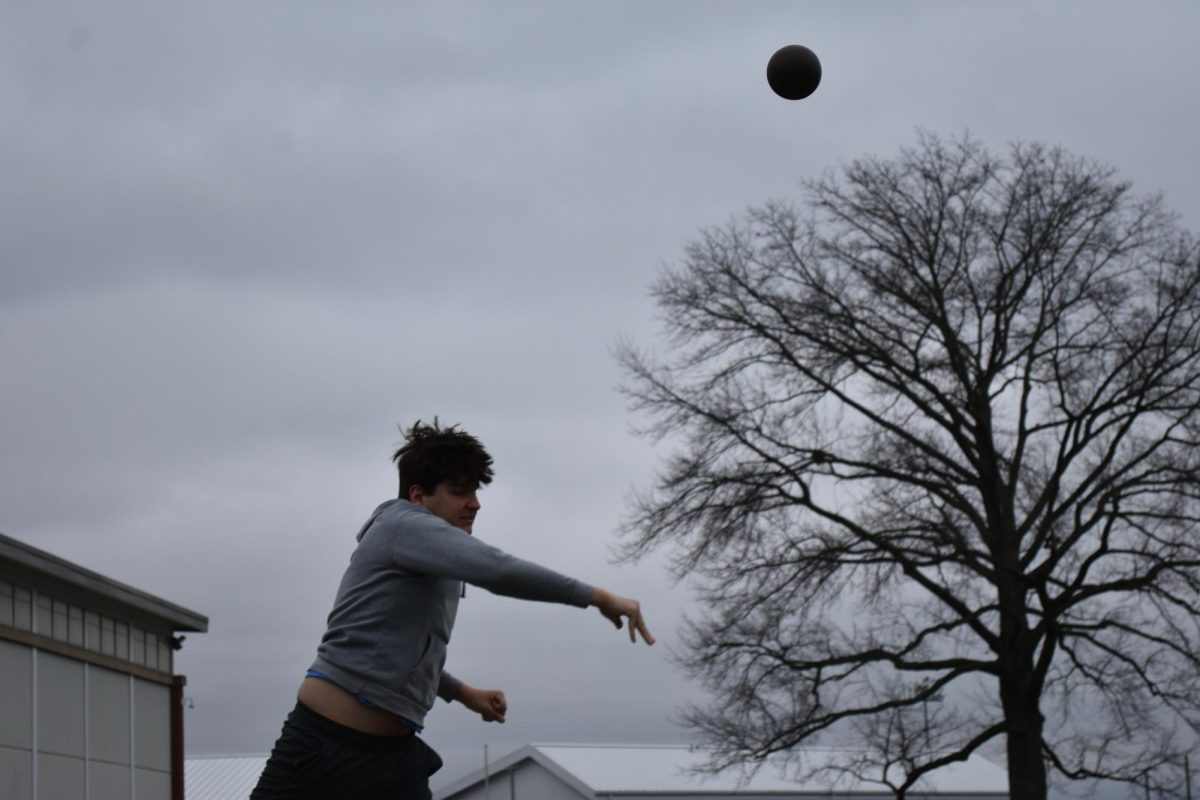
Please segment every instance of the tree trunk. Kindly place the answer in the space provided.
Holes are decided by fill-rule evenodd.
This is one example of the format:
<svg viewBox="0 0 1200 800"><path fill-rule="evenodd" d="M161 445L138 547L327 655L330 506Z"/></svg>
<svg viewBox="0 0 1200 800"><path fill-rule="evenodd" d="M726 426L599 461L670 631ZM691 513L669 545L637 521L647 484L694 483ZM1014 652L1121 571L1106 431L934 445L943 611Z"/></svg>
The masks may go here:
<svg viewBox="0 0 1200 800"><path fill-rule="evenodd" d="M993 437L992 412L987 392L980 392L972 400L981 455L980 468L989 525L1000 534L994 541L993 552L998 568L997 594L999 613L999 691L1007 729L1007 762L1010 786L1010 800L1047 800L1047 773L1042 751L1044 719L1040 712L1040 687L1035 686L1035 642L1029 627L1025 579L1021 569L1012 490L1006 485Z"/></svg>
<svg viewBox="0 0 1200 800"><path fill-rule="evenodd" d="M1042 748L1042 718L1037 709L1026 709L1022 715L1009 711L1008 718L1012 727L1007 736L1007 764L1010 788L1010 800L1045 800L1047 796L1047 777Z"/></svg>
<svg viewBox="0 0 1200 800"><path fill-rule="evenodd" d="M1026 621L1023 593L1016 587L1000 587L1000 638L1001 642L999 687L1007 728L1007 763L1010 786L1010 800L1047 800L1047 774L1043 751L1043 732L1044 720L1039 707L1040 694L1034 687L1034 651L1031 634Z"/></svg>

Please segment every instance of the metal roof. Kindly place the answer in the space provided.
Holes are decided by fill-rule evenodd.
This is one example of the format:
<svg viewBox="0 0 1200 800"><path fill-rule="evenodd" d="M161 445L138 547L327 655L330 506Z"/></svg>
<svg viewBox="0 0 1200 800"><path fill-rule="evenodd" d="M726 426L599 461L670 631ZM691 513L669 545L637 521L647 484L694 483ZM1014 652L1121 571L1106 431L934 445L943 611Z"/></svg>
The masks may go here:
<svg viewBox="0 0 1200 800"><path fill-rule="evenodd" d="M204 632L208 631L208 618L200 614L94 572L0 533L0 561L9 561L27 569L140 611L169 623L174 631Z"/></svg>
<svg viewBox="0 0 1200 800"><path fill-rule="evenodd" d="M214 756L192 757L185 759L185 797L189 800L245 800L252 792L268 759L268 755L250 755L246 756Z"/></svg>
<svg viewBox="0 0 1200 800"><path fill-rule="evenodd" d="M694 770L704 764L709 754L704 749L679 745L531 744L495 761L488 769L493 777L530 759L587 797L627 794L647 795L660 794L733 794L745 796L812 795L829 796L831 791L848 794L890 796L882 784L847 780L834 785L833 778L795 780L777 764L767 764L752 774L733 768L715 775L699 776ZM924 794L1004 798L1009 797L1006 771L977 755L964 762L956 762L924 778L914 790ZM481 768L434 793L436 798L447 798L485 780ZM814 748L801 750L798 757L811 768L830 762L838 751Z"/></svg>
<svg viewBox="0 0 1200 800"><path fill-rule="evenodd" d="M707 756L705 750L681 745L529 744L495 761L488 770L493 777L527 760L537 763L587 797L628 794L646 795L715 794L748 796L808 795L829 797L833 788L828 780L801 782L788 779L778 770L768 765L750 777L735 769L702 779L688 771L701 765ZM185 762L185 795L188 800L243 800L250 795L267 761L267 755L189 757ZM918 787L923 796L947 796L985 798L1008 798L1008 782L1005 770L979 756L973 756L964 762L957 762L933 774ZM484 780L482 768L433 793L435 798L447 798ZM835 787L839 794L866 796L891 796L879 784L849 783ZM836 750L805 749L802 756L816 761L832 757Z"/></svg>

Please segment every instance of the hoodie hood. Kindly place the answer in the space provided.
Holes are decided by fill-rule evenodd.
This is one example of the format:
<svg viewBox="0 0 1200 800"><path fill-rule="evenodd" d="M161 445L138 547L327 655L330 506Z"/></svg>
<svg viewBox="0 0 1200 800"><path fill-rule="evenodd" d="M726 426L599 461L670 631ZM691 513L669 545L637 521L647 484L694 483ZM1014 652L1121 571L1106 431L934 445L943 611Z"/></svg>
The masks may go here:
<svg viewBox="0 0 1200 800"><path fill-rule="evenodd" d="M380 515L385 511L400 501L399 499L393 499L384 502L378 506L365 523L361 527L356 537L356 541L361 541L366 532Z"/></svg>

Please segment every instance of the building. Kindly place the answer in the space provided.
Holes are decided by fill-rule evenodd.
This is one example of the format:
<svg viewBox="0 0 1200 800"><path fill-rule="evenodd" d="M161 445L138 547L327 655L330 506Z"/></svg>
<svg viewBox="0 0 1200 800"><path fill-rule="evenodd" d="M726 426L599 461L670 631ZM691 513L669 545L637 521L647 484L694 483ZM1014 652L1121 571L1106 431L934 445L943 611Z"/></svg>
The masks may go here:
<svg viewBox="0 0 1200 800"><path fill-rule="evenodd" d="M183 676L173 674L173 654L182 641L177 632L207 632L208 618L0 534L0 798L7 800L183 800Z"/></svg>
<svg viewBox="0 0 1200 800"><path fill-rule="evenodd" d="M688 771L704 762L705 751L680 745L530 744L486 766L471 772L434 793L435 800L561 800L600 799L643 800L671 797L677 800L797 800L815 798L866 800L892 800L893 795L880 786L858 783L835 786L828 779L802 783L784 779L768 767L747 780L739 770L701 780ZM268 758L264 755L191 757L186 760L187 800L245 800L255 786ZM965 762L944 768L908 797L914 800L1008 800L1008 780L1003 769L976 755ZM826 757L833 751L807 750L806 755Z"/></svg>
<svg viewBox="0 0 1200 800"><path fill-rule="evenodd" d="M255 787L268 759L268 755L242 755L238 756L199 756L186 758L186 800L246 800Z"/></svg>
<svg viewBox="0 0 1200 800"><path fill-rule="evenodd" d="M804 798L853 798L857 800L890 800L894 795L881 785L850 780L836 784L828 777L801 782L787 778L768 765L749 776L737 769L702 778L692 771L707 760L704 750L684 746L531 744L454 782L434 794L435 800L594 800L601 798L648 800L668 796L681 800L742 800L746 798L771 798L775 800L800 800ZM918 800L1008 800L1008 780L1004 770L981 757L975 756L934 773L908 797ZM802 757L817 763L833 755L833 750L804 750Z"/></svg>

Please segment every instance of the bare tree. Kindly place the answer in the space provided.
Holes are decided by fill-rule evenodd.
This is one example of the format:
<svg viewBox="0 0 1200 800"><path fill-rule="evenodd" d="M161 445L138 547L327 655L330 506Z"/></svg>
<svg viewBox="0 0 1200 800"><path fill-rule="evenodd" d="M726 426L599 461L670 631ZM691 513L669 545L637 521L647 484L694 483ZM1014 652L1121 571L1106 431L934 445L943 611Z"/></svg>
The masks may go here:
<svg viewBox="0 0 1200 800"><path fill-rule="evenodd" d="M677 573L695 577L706 612L689 623L684 664L714 695L687 718L720 755L714 766L764 758L815 742L867 745L900 796L931 771L989 745L1004 748L1012 798L1045 798L1049 776L1114 779L1164 795L1180 790L1183 760L1200 720L1200 446L1200 249L1158 197L1138 197L1104 165L1038 144L1019 144L998 157L970 137L949 141L927 134L893 159L864 158L805 185L804 205L769 204L699 236L654 287L671 346L661 359L623 346L626 390L646 420L645 434L669 439L674 448L653 488L636 497L624 534L627 559L669 543ZM841 766L863 776L865 763Z"/></svg>

